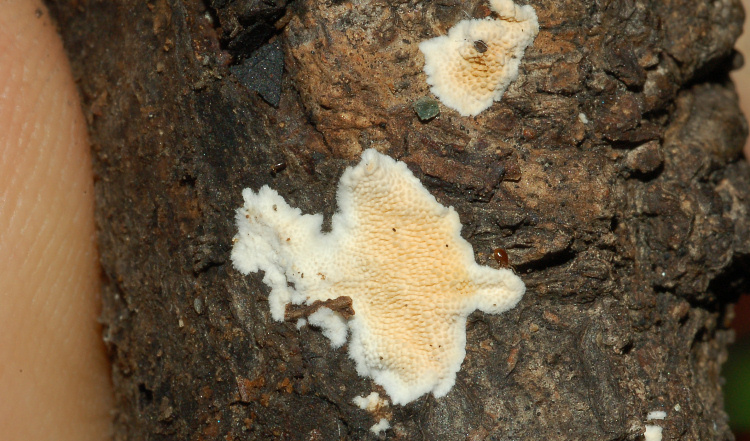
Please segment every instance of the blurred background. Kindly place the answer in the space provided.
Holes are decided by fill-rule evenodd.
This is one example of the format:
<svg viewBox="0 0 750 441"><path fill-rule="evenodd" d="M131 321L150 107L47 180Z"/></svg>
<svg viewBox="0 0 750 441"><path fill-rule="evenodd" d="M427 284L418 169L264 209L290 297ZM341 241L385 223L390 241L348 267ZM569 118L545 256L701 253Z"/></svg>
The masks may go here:
<svg viewBox="0 0 750 441"><path fill-rule="evenodd" d="M723 373L726 380L725 387L725 408L730 418L730 423L738 441L750 441L750 295L743 295L735 308L736 315L733 324L737 337L736 343L730 347L729 359L723 368Z"/></svg>
<svg viewBox="0 0 750 441"><path fill-rule="evenodd" d="M735 306L735 317L733 324L736 334L736 342L730 349L729 358L723 369L724 376L726 380L725 389L725 407L730 419L730 423L736 435L738 441L750 441L750 292L739 299L739 303ZM750 27L745 20L745 30L737 44L737 49L745 56L746 64L743 68L732 73L732 78L735 82L740 98L740 104L747 118L750 114L750 50ZM746 13L750 10L750 0L742 0ZM745 149L746 158L750 158L750 142L746 142Z"/></svg>

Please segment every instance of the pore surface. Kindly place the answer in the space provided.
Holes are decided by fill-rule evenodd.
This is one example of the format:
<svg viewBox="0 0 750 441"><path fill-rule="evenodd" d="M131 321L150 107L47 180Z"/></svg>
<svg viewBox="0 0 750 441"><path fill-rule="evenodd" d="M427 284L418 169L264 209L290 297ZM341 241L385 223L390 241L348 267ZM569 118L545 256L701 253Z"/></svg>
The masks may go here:
<svg viewBox="0 0 750 441"><path fill-rule="evenodd" d="M456 110L463 116L474 116L491 106L494 101L499 101L507 87L518 77L518 68L526 47L532 43L538 32L537 17L531 5L520 7L514 4L512 0L492 0L489 5L499 18L463 20L450 29L447 35L434 38L421 43L420 48L425 58L424 72L428 75L427 82L432 86L431 90L443 104Z"/></svg>
<svg viewBox="0 0 750 441"><path fill-rule="evenodd" d="M266 186L256 193L248 188L242 192L246 203L237 213L238 232L232 254L233 264L243 273L265 270L264 282L271 287L269 301L273 319L282 321L287 303L309 303L349 296L355 313L348 321L332 311L316 321L337 347L350 331L349 354L356 363L358 374L372 378L386 390L395 404L404 404L430 391L437 397L448 394L465 355L465 324L467 315L477 309L490 313L499 313L514 307L524 293L524 284L512 271L481 266L475 262L471 245L460 236L461 223L455 211L438 203L402 163L368 149L358 165L345 171L339 183L337 198L339 212L333 216L331 233L321 233L322 215L302 215L301 210L290 207L280 195Z"/></svg>

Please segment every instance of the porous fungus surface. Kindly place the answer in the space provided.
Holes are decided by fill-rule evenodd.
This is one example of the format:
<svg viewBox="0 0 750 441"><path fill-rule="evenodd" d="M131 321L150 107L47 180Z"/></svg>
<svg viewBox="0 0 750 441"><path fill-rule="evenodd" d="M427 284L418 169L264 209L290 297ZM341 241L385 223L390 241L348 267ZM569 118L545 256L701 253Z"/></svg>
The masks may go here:
<svg viewBox="0 0 750 441"><path fill-rule="evenodd" d="M438 37L422 42L419 47L425 58L424 72L427 76L427 83L432 86L431 90L443 104L456 110L463 116L474 116L491 106L494 101L499 101L507 88L518 76L518 68L526 47L532 43L539 30L536 13L530 5L522 6L515 5L512 0L490 0L490 7L498 15L497 19L489 17L482 19L462 20L450 29L447 35Z"/></svg>
<svg viewBox="0 0 750 441"><path fill-rule="evenodd" d="M243 191L244 205L237 213L238 232L232 254L233 265L244 274L264 270L264 281L271 289L269 301L272 318L282 321L287 303L303 304L350 296L355 314L347 320L330 310L308 320L322 329L336 348L346 337L345 323L351 335L348 350L360 375L370 377L384 388L395 404L407 403L428 392L440 397L449 392L465 355L465 325L467 316L477 309L489 313L500 313L515 306L525 291L524 283L510 270L490 268L476 264L471 245L460 236L461 223L454 209L440 205L403 164L371 149L364 152L358 165L346 170L340 180L337 196L338 212L333 216L331 233L321 233L323 215L303 215L299 209L290 207L277 192L266 186L256 192L249 188Z"/></svg>

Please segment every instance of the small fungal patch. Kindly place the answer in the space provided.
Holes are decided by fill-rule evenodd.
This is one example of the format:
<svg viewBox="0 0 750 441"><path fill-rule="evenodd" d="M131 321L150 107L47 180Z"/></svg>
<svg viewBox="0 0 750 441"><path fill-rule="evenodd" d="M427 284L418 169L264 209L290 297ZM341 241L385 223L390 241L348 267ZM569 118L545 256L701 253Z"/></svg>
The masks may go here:
<svg viewBox="0 0 750 441"><path fill-rule="evenodd" d="M662 441L662 431L663 431L662 427L654 425L645 425L644 440L647 441Z"/></svg>
<svg viewBox="0 0 750 441"><path fill-rule="evenodd" d="M317 310L306 318L309 323L320 328L336 348L348 342L348 354L354 360L359 375L371 378L385 389L394 404L405 404L429 392L438 397L446 395L452 387L465 355L467 315L478 309L492 315L503 312L516 306L525 291L524 283L510 269L481 266L475 262L472 246L460 236L461 223L454 209L440 205L403 163L370 149L365 151L359 164L346 170L340 180L337 195L338 212L332 217L330 234L322 232L323 215L303 215L299 209L290 207L277 192L266 186L256 192L251 189L243 190L244 206L237 211L236 220L238 229L231 256L235 268L245 274L264 270L264 283L270 287L269 303L272 319L283 322L288 312L287 305L317 305ZM342 311L333 310L336 299L345 299ZM352 312L348 313L347 305L350 300ZM302 317L291 315L289 319L298 320Z"/></svg>
<svg viewBox="0 0 750 441"><path fill-rule="evenodd" d="M662 441L662 436L663 428L659 426L655 425L650 425L646 424L645 427L644 437L645 441ZM668 414L664 411L652 411L647 414L647 421L658 420L664 420Z"/></svg>
<svg viewBox="0 0 750 441"><path fill-rule="evenodd" d="M665 419L667 415L665 411L650 411L647 416L647 420L661 420Z"/></svg>
<svg viewBox="0 0 750 441"><path fill-rule="evenodd" d="M497 18L462 20L450 29L447 35L438 37L422 42L419 47L425 58L424 72L427 76L427 83L431 85L431 90L443 104L458 111L463 116L474 116L491 106L494 101L499 101L507 88L518 76L518 68L526 47L531 45L539 30L536 13L530 5L522 6L515 5L512 0L490 0L490 8L497 14Z"/></svg>
<svg viewBox="0 0 750 441"><path fill-rule="evenodd" d="M382 407L388 406L388 400L382 399L377 392L371 392L367 397L359 396L356 397L351 401L361 409L366 410L370 412L374 412Z"/></svg>
<svg viewBox="0 0 750 441"><path fill-rule="evenodd" d="M390 424L388 420L384 418L382 418L379 422L374 425L370 428L370 431L375 434L378 435L384 432L390 428Z"/></svg>

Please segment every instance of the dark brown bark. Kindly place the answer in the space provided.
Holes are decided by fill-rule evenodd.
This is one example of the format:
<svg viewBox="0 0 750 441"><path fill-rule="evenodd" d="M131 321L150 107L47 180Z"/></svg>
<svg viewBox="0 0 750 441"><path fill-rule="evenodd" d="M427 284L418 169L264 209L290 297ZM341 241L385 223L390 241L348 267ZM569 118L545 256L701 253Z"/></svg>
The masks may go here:
<svg viewBox="0 0 750 441"><path fill-rule="evenodd" d="M376 417L352 405L352 397L380 389L368 379L358 377L345 349L334 350L318 331L271 320L261 275L241 276L228 260L242 188L269 184L304 212L334 213L336 180L363 148L374 147L405 162L442 204L457 208L479 263L493 265L492 250L502 246L529 289L519 306L500 316L473 314L467 326L467 355L453 390L445 398L423 397L410 404L380 410L392 425L382 438L407 440L638 439L648 411L665 409L664 439L732 439L721 403L720 368L730 339L728 306L747 283L750 266L750 172L740 153L747 129L727 74L739 57L731 50L744 18L738 1L533 1L542 29L521 63L521 73L500 102L473 119L442 107L440 116L422 123L410 104L428 93L417 43L447 31L456 21L489 13L484 1L400 2L187 0L130 2L50 0L82 91L94 146L99 237L105 283L103 320L118 401L114 419L118 439L371 439Z"/></svg>

